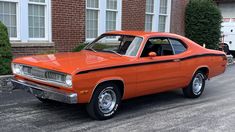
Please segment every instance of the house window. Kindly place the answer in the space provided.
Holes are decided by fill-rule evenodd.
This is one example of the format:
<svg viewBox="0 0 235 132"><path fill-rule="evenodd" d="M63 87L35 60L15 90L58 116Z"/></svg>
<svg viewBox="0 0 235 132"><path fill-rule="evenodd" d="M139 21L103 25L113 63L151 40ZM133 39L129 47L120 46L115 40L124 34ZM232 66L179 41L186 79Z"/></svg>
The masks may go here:
<svg viewBox="0 0 235 132"><path fill-rule="evenodd" d="M86 0L86 39L87 41L91 41L102 33L111 31L116 30L120 30L121 28L121 2L123 1L119 0Z"/></svg>
<svg viewBox="0 0 235 132"><path fill-rule="evenodd" d="M7 26L10 38L10 40L14 42L21 43L21 42L26 43L30 41L40 41L51 42L51 0L0 0L0 21L1 21Z"/></svg>
<svg viewBox="0 0 235 132"><path fill-rule="evenodd" d="M45 2L45 0L29 0L28 11L28 20L29 18L28 22L29 28L28 26L29 32L29 38L45 38L45 5L46 7Z"/></svg>
<svg viewBox="0 0 235 132"><path fill-rule="evenodd" d="M0 1L0 21L3 22L4 26L5 24L8 30L8 33L10 38L17 38L17 11L16 7L17 3L15 2L6 2Z"/></svg>
<svg viewBox="0 0 235 132"><path fill-rule="evenodd" d="M107 5L106 12L106 30L107 32L111 31L116 30L117 14L118 10L117 9L117 0L107 0L107 4L106 7Z"/></svg>
<svg viewBox="0 0 235 132"><path fill-rule="evenodd" d="M161 32L165 32L166 30L166 20L168 15L167 12L167 7L168 9L167 4L168 0L160 0L160 6L159 11L160 9L159 13L160 11L159 18L158 31Z"/></svg>
<svg viewBox="0 0 235 132"><path fill-rule="evenodd" d="M153 22L154 10L154 0L146 0L146 8L145 23L145 31L152 31L153 26Z"/></svg>
<svg viewBox="0 0 235 132"><path fill-rule="evenodd" d="M170 30L170 20L171 4L171 0L146 0L146 7L145 24L145 31L152 31L165 32L169 32Z"/></svg>
<svg viewBox="0 0 235 132"><path fill-rule="evenodd" d="M97 37L98 33L98 20L99 4L99 0L87 0L87 4L86 17L86 37L89 38L93 38Z"/></svg>

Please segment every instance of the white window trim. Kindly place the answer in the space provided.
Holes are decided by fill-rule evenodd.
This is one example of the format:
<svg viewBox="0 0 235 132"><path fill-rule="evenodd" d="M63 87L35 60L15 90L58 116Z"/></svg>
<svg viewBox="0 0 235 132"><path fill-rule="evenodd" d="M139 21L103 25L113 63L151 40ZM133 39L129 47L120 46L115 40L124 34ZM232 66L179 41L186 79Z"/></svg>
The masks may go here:
<svg viewBox="0 0 235 132"><path fill-rule="evenodd" d="M21 42L25 43L30 42L52 42L52 30L51 5L51 0L45 0L45 3L31 2L28 0L0 0L0 1L7 2L12 2L16 3L16 18L17 24L16 22L17 32L17 37L10 37L10 41L15 42ZM30 4L45 5L45 38L29 38L29 34L28 15L28 5ZM20 32L23 31L25 32Z"/></svg>
<svg viewBox="0 0 235 132"><path fill-rule="evenodd" d="M50 18L51 14L50 16L51 11L51 7L50 2L51 4L50 0L45 0L45 3L35 2L31 2L28 0L28 4L38 5L42 5L45 6L45 21L44 19L45 25L45 37L43 38L30 38L29 36L29 32L28 35L28 40L31 41L47 41L51 42L51 37L48 35L51 34L51 29L50 31L51 27L51 19L50 21L51 17ZM29 21L28 19L27 17L27 21ZM28 29L29 31L29 28L27 25ZM28 16L28 13L27 14Z"/></svg>
<svg viewBox="0 0 235 132"><path fill-rule="evenodd" d="M86 10L89 9L94 10L98 10L98 36L99 36L104 33L106 32L106 11L116 11L117 13L116 30L121 30L122 18L122 0L117 0L117 10L112 9L108 9L106 8L107 2L106 0L99 0L99 8L93 8L87 7L87 0L86 3ZM90 42L94 40L96 38L87 38L86 36L86 42Z"/></svg>
<svg viewBox="0 0 235 132"><path fill-rule="evenodd" d="M152 13L147 12L144 14L149 15L153 15L152 26L152 32L158 32L159 30L159 17L160 15L165 16L166 16L165 32L170 32L170 28L171 14L171 6L172 0L167 0L167 14L160 14L160 0L154 0L154 12Z"/></svg>
<svg viewBox="0 0 235 132"><path fill-rule="evenodd" d="M9 2L16 3L16 25L17 35L16 33L17 37L10 37L10 40L13 41L19 41L20 39L20 25L19 27L20 23L20 7L19 9L20 5L19 0L0 0L0 1L5 2Z"/></svg>
<svg viewBox="0 0 235 132"><path fill-rule="evenodd" d="M160 6L159 7L159 15L157 16L165 16L166 18L165 31L166 32L170 32L170 27L171 13L171 5L172 1L171 0L167 0L167 14L160 14ZM160 5L160 1L159 0L159 5Z"/></svg>

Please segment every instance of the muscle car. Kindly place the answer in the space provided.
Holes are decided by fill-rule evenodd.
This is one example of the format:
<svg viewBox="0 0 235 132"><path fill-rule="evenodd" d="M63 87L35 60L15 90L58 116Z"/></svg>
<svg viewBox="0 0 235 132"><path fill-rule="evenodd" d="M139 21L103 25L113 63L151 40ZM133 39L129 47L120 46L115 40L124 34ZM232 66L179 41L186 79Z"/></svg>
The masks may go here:
<svg viewBox="0 0 235 132"><path fill-rule="evenodd" d="M225 53L219 51L207 49L192 41L182 36L174 34L168 33L133 31L114 31L103 34L85 47L82 51L78 52L59 53L44 55L40 55L17 58L12 61L12 70L14 74L14 78L12 82L16 88L25 90L38 98L41 102L48 102L52 100L72 104L85 103L89 115L93 118L99 120L104 120L113 117L118 109L122 100L171 90L180 89L182 88L184 96L190 98L197 98L202 94L205 87L206 80L221 74L226 70L227 59Z"/></svg>

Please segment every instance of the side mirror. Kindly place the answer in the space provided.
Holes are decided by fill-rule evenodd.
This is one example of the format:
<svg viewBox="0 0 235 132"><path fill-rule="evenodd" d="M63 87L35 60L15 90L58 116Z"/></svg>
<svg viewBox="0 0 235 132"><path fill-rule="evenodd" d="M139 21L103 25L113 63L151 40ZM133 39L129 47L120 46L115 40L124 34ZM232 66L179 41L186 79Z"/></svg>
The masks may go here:
<svg viewBox="0 0 235 132"><path fill-rule="evenodd" d="M157 53L153 52L151 52L147 55L152 58L157 56Z"/></svg>

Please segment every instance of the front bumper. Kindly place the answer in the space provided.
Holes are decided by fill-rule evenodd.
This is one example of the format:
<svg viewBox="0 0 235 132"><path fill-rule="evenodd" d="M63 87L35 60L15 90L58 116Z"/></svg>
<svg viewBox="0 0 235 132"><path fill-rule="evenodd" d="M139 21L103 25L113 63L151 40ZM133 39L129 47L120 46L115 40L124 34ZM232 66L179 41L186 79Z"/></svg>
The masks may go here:
<svg viewBox="0 0 235 132"><path fill-rule="evenodd" d="M45 86L30 82L24 80L12 79L11 81L14 87L14 88L18 89L22 89L30 93L35 96L40 98L54 100L60 102L71 104L75 104L78 103L77 98L77 93L68 93L58 89L53 88L46 86Z"/></svg>

